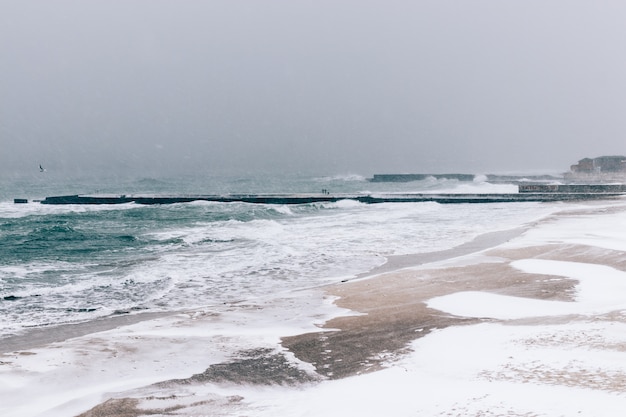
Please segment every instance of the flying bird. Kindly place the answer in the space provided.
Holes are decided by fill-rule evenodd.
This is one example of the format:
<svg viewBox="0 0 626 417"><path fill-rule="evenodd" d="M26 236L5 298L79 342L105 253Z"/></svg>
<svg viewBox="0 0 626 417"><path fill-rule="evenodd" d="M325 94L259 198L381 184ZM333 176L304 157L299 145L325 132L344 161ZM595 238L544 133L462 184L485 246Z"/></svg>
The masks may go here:
<svg viewBox="0 0 626 417"><path fill-rule="evenodd" d="M43 168L41 164L39 166L40 172L42 172L42 173L46 171L47 170Z"/></svg>

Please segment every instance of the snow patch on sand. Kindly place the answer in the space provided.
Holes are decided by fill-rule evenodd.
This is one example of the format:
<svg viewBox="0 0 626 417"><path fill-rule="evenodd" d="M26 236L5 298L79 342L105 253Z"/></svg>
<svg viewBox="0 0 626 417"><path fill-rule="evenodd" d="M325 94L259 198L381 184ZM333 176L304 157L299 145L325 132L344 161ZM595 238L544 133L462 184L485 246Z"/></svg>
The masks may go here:
<svg viewBox="0 0 626 417"><path fill-rule="evenodd" d="M576 314L580 315L599 314L622 309L626 309L626 272L620 271L608 266L573 262L533 259L527 259L511 262L512 266L526 273L558 276L578 281L576 298L575 302L552 301L502 295L484 292L473 291L459 292L435 298L428 301L429 307L459 316L500 319L504 320L521 318Z"/></svg>

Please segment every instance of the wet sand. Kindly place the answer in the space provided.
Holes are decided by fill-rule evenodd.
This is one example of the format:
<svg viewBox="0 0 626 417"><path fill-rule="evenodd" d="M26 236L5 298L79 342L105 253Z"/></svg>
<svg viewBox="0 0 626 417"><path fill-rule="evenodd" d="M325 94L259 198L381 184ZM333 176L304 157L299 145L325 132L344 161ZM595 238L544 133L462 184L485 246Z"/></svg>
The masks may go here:
<svg viewBox="0 0 626 417"><path fill-rule="evenodd" d="M493 249L485 252L485 256L493 257L494 261L462 266L410 269L384 274L374 278L336 285L328 288L328 293L340 297L336 304L361 314L353 316L336 318L327 322L323 328L337 330L301 335L283 339L283 345L295 353L298 358L314 364L318 373L328 378L335 379L377 370L403 353L411 341L429 334L432 330L454 325L462 325L494 320L459 317L428 308L425 302L432 298L462 291L485 291L499 294L547 300L572 301L577 281L565 279L556 280L549 276L523 273L511 267L510 261L533 258L598 263L626 267L626 262L621 252L574 245L551 245L524 249L508 250Z"/></svg>
<svg viewBox="0 0 626 417"><path fill-rule="evenodd" d="M78 323L70 323L59 325L53 325L33 328L20 334L3 338L0 339L0 354L12 352L18 350L25 350L32 349L78 337L113 329L120 327L125 326L174 314L173 312L142 312L144 313L126 314L119 314Z"/></svg>

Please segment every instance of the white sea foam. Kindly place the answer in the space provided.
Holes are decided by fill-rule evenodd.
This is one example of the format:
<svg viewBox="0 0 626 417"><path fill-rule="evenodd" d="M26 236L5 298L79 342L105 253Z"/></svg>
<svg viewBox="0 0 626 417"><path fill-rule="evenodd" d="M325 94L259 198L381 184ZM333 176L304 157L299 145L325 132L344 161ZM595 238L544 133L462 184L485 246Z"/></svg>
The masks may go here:
<svg viewBox="0 0 626 417"><path fill-rule="evenodd" d="M32 202L25 204L16 204L9 202L0 202L0 218L18 218L36 215L40 215L80 213L117 210L132 209L141 207L133 203L110 205L76 205L72 204L64 205L57 205L41 204L38 202Z"/></svg>
<svg viewBox="0 0 626 417"><path fill-rule="evenodd" d="M447 249L468 241L484 232L512 228L554 212L554 207L535 203L479 205L442 205L435 203L380 204L369 205L345 199L338 202L299 206L274 206L208 203L159 207L124 206L119 210L138 209L123 217L115 216L112 226L134 228L136 222L144 222L146 229L132 238L151 243L138 253L125 249L110 248L123 258L114 258L108 267L85 263L70 264L57 278L46 271L30 274L42 283L47 280L49 286L28 287L29 280L23 280L24 287L6 294L20 296L39 294L37 302L46 304L47 310L20 309L9 326L19 329L19 320L29 324L79 320L130 308L173 309L239 300L283 289L305 288L353 277L385 262L385 257ZM19 280L24 272L14 269L0 276ZM98 226L98 218L91 216L94 227L110 227L108 222ZM153 217L167 219L163 228L153 221ZM86 227L77 220L75 228ZM12 306L26 305L25 299ZM46 317L46 311L55 312Z"/></svg>
<svg viewBox="0 0 626 417"><path fill-rule="evenodd" d="M0 266L0 278L10 278L19 280L27 278L33 275L38 275L46 272L59 271L73 267L69 262L55 261L57 262L35 262L26 264L10 265Z"/></svg>
<svg viewBox="0 0 626 417"><path fill-rule="evenodd" d="M339 175L324 177L314 179L320 182L338 181L353 182L362 182L366 180L367 179L363 176L358 174L342 174L344 175Z"/></svg>
<svg viewBox="0 0 626 417"><path fill-rule="evenodd" d="M444 193L475 194L514 194L518 192L518 186L511 184L496 184L472 182L460 182L451 187L447 187L436 192Z"/></svg>

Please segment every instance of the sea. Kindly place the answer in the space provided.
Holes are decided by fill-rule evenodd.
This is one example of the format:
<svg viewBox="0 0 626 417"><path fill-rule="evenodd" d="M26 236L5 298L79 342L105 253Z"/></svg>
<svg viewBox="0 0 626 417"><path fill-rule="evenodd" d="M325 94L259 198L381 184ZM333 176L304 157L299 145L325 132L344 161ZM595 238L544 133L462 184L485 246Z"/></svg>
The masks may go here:
<svg viewBox="0 0 626 417"><path fill-rule="evenodd" d="M331 193L421 192L470 193L516 192L516 186L508 184L490 184L479 176L472 182L429 178L407 183L375 183L360 175L315 176L311 175L197 176L157 178L107 178L71 179L45 172L30 178L0 178L0 338L21 334L29 329L93 320L98 318L146 312L170 312L248 300L272 294L326 285L355 277L384 264L392 256L424 253L449 249L467 242L484 233L512 229L538 220L560 209L561 203L438 204L433 202L367 204L351 201L290 205L202 202L144 206L132 203L115 205L43 205L36 201L47 196L77 194L147 194L316 193L326 190ZM14 204L13 198L28 198L28 204Z"/></svg>

